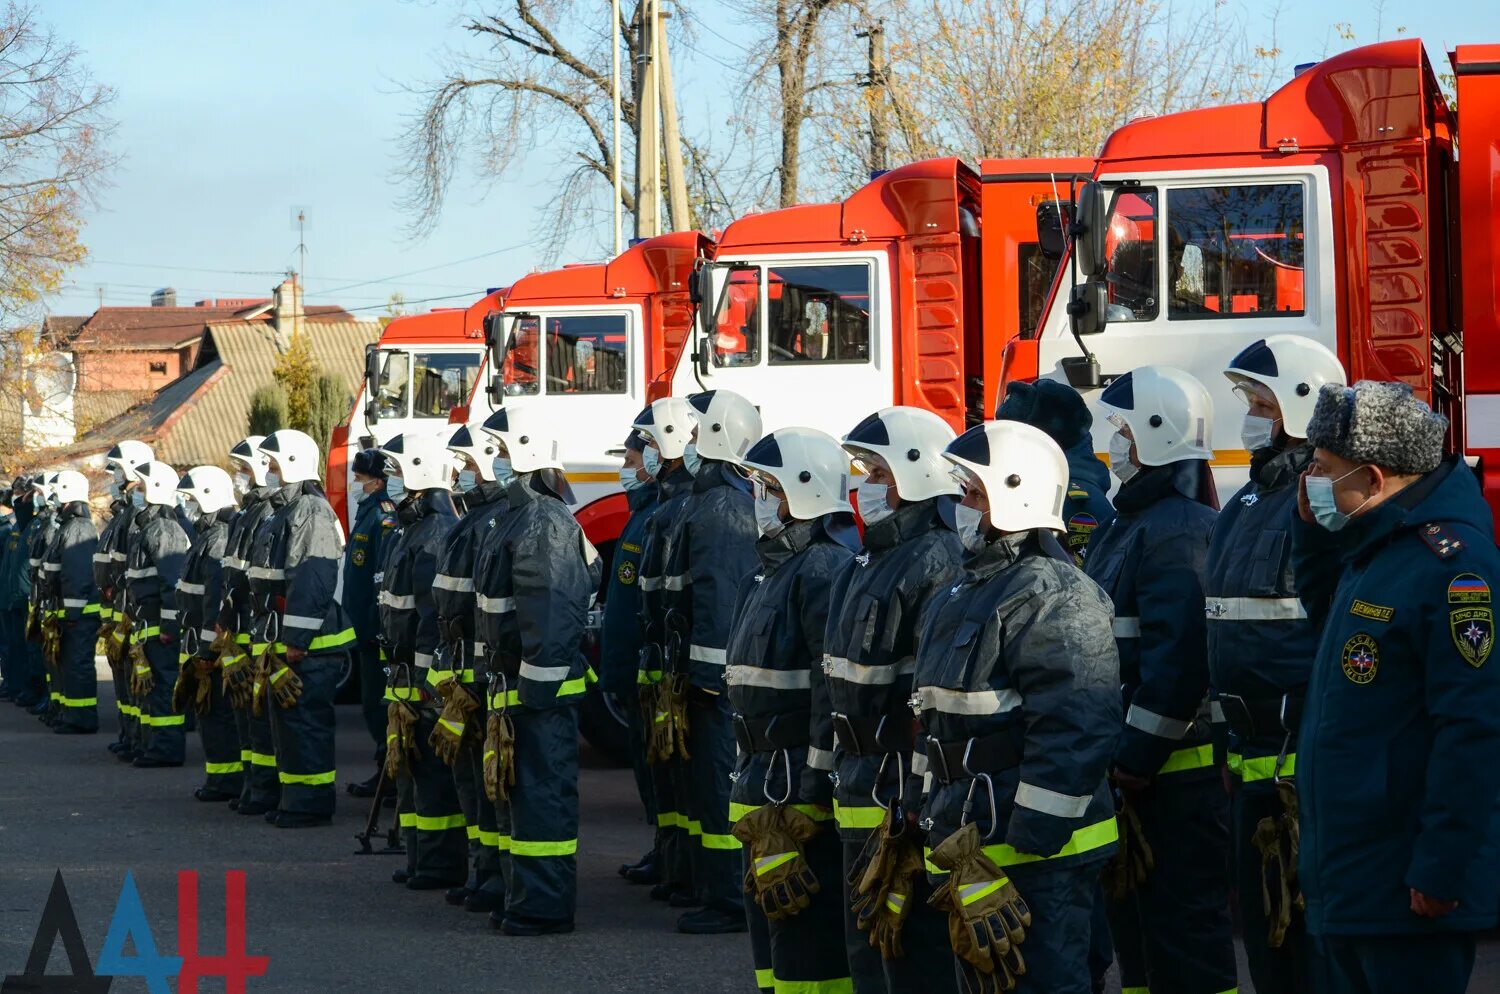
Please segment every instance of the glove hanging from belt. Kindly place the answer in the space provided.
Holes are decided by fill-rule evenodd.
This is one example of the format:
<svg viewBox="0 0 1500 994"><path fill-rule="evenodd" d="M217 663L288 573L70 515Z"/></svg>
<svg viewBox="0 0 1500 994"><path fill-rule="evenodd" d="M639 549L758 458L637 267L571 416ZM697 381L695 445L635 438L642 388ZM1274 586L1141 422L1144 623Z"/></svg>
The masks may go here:
<svg viewBox="0 0 1500 994"><path fill-rule="evenodd" d="M249 659L248 653L238 645L231 634L227 633L215 640L214 645L219 651L217 663L221 671L225 694L232 706L237 709L243 710L252 707L255 690L255 667Z"/></svg>
<svg viewBox="0 0 1500 994"><path fill-rule="evenodd" d="M922 843L916 833L908 829L904 812L899 802L892 800L881 826L871 833L849 874L851 905L858 927L869 932L869 942L886 959L897 959L904 955L901 940L902 928L912 909L912 898L919 875L925 872Z"/></svg>
<svg viewBox="0 0 1500 994"><path fill-rule="evenodd" d="M444 702L444 707L429 738L429 744L436 756L449 766L453 766L458 759L464 743L473 739L470 719L478 711L479 702L457 677L450 677L438 684L435 691Z"/></svg>
<svg viewBox="0 0 1500 994"><path fill-rule="evenodd" d="M1260 819L1251 840L1262 857L1261 876L1263 904L1269 923L1268 944L1271 949L1280 948L1290 925L1292 909L1303 910L1305 903L1297 882L1297 865L1300 842L1297 799L1294 782L1289 779L1277 779L1275 788L1282 807L1282 814ZM1276 893L1272 892L1268 878L1274 874L1277 885Z"/></svg>
<svg viewBox="0 0 1500 994"><path fill-rule="evenodd" d="M1113 900L1122 900L1142 884L1154 868L1154 855L1138 815L1130 801L1128 792L1120 791L1117 812L1119 831L1118 849L1107 864L1103 873L1103 883L1106 894Z"/></svg>
<svg viewBox="0 0 1500 994"><path fill-rule="evenodd" d="M418 714L413 702L392 699L387 706L387 723L385 775L393 781L399 776L403 768L413 768L418 755L417 729L418 725Z"/></svg>
<svg viewBox="0 0 1500 994"><path fill-rule="evenodd" d="M947 913L950 941L971 994L1014 990L1017 977L1025 973L1025 964L1019 948L1031 923L1030 910L1003 870L984 853L976 822L968 822L934 849L931 856L933 864L950 872L928 901L932 906Z"/></svg>
<svg viewBox="0 0 1500 994"><path fill-rule="evenodd" d="M25 632L25 638L27 642L37 643L41 642L41 613L37 608L35 601L28 604L28 614Z"/></svg>
<svg viewBox="0 0 1500 994"><path fill-rule="evenodd" d="M198 694L198 686L202 682L201 675L191 659L183 659L172 692L172 708L174 713L185 714L189 706L195 704Z"/></svg>
<svg viewBox="0 0 1500 994"><path fill-rule="evenodd" d="M115 671L119 673L123 681L129 685L129 674L127 669L130 640L133 624L130 618L122 616L120 620L108 630L106 637L106 655Z"/></svg>
<svg viewBox="0 0 1500 994"><path fill-rule="evenodd" d="M268 645L261 658L261 668L267 686L282 709L293 707L300 698L303 688L303 683L283 654L276 652L274 644Z"/></svg>
<svg viewBox="0 0 1500 994"><path fill-rule="evenodd" d="M41 647L44 663L48 669L60 675L60 662L61 634L59 622L56 614L51 611L42 611L43 616L40 623L41 635Z"/></svg>
<svg viewBox="0 0 1500 994"><path fill-rule="evenodd" d="M687 678L677 673L669 676L650 690L653 701L647 757L649 763L660 764L678 758L685 760L690 758L687 746L688 721L687 712Z"/></svg>
<svg viewBox="0 0 1500 994"><path fill-rule="evenodd" d="M488 715L482 755L482 771L486 797L493 802L508 799L509 789L515 785L515 731L513 721L507 713L505 683L501 678L500 707L491 709Z"/></svg>
<svg viewBox="0 0 1500 994"><path fill-rule="evenodd" d="M150 664L145 654L143 642L132 642L129 651L129 659L131 667L130 688L132 696L138 699L142 698L150 694L154 688L155 682Z"/></svg>
<svg viewBox="0 0 1500 994"><path fill-rule="evenodd" d="M803 846L819 832L819 825L802 812L783 803L769 803L738 819L732 834L750 849L750 863L744 878L744 891L755 899L768 919L778 921L791 917L810 906L812 896L820 891L820 884L804 856Z"/></svg>

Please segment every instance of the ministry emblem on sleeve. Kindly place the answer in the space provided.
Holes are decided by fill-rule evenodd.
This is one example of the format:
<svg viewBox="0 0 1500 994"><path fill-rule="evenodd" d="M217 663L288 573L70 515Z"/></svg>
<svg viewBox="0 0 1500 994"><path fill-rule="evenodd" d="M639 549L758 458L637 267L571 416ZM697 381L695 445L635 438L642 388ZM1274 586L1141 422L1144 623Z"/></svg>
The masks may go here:
<svg viewBox="0 0 1500 994"><path fill-rule="evenodd" d="M617 570L617 577L620 583L624 585L633 585L637 576L637 569L636 564L632 561L627 559L621 563Z"/></svg>
<svg viewBox="0 0 1500 994"><path fill-rule="evenodd" d="M1491 605L1491 591L1486 579L1471 573L1464 573L1453 577L1448 587L1448 601L1450 605L1450 633L1455 647L1465 662L1476 669L1484 665L1493 650L1495 630Z"/></svg>
<svg viewBox="0 0 1500 994"><path fill-rule="evenodd" d="M1354 683L1364 685L1371 683L1375 677L1378 669L1379 655L1379 646L1372 637L1364 633L1357 633L1346 642L1342 652L1342 666L1344 674Z"/></svg>

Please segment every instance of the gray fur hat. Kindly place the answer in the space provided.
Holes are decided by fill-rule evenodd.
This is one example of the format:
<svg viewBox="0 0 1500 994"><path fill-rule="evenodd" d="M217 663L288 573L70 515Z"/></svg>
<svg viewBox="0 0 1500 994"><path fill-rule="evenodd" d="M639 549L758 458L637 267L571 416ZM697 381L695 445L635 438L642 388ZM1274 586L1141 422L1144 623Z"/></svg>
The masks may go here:
<svg viewBox="0 0 1500 994"><path fill-rule="evenodd" d="M1430 473L1441 463L1448 420L1414 397L1410 386L1403 383L1363 380L1348 387L1329 382L1321 388L1308 428L1308 439L1315 447L1323 448L1352 461L1371 464L1401 475Z"/></svg>

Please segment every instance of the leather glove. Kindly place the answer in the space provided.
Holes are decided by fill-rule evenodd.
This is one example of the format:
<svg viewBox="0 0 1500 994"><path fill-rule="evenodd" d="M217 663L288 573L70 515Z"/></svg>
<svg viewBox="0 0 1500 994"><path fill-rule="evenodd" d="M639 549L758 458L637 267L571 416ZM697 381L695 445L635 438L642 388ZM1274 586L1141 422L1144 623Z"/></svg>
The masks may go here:
<svg viewBox="0 0 1500 994"><path fill-rule="evenodd" d="M144 651L143 645L139 643L132 643L129 652L129 657L132 668L130 686L132 695L138 699L150 694L155 685L151 668Z"/></svg>
<svg viewBox="0 0 1500 994"><path fill-rule="evenodd" d="M1154 856L1139 817L1129 799L1129 791L1120 791L1117 814L1119 829L1119 847L1105 868L1103 875L1104 890L1112 900L1121 900L1140 886L1154 868Z"/></svg>
<svg viewBox="0 0 1500 994"><path fill-rule="evenodd" d="M172 701L172 706L174 713L183 714L196 700L200 675L196 667L188 661L182 661L173 690Z"/></svg>
<svg viewBox="0 0 1500 994"><path fill-rule="evenodd" d="M303 689L303 683L284 656L275 652L274 647L268 647L262 657L262 663L267 685L281 708L285 709L294 706L300 697Z"/></svg>
<svg viewBox="0 0 1500 994"><path fill-rule="evenodd" d="M459 680L450 678L441 682L436 689L438 694L444 701L444 707L429 738L429 744L437 757L451 767L458 759L464 742L473 737L469 730L471 717L478 711L478 702Z"/></svg>
<svg viewBox="0 0 1500 994"><path fill-rule="evenodd" d="M416 733L418 722L417 712L411 703L404 701L389 701L387 709L387 748L385 764L385 774L393 783L399 776L403 768L412 768L417 755Z"/></svg>
<svg viewBox="0 0 1500 994"><path fill-rule="evenodd" d="M904 955L901 940L901 931L912 908L912 897L919 875L925 872L922 843L916 833L907 829L905 816L899 804L893 802L887 810L883 824L873 831L851 873L852 908L859 928L870 932L869 941L885 959L896 959Z"/></svg>
<svg viewBox="0 0 1500 994"><path fill-rule="evenodd" d="M1252 843L1261 854L1261 880L1263 905L1268 921L1268 946L1273 949L1281 947L1291 923L1292 909L1303 910L1305 901L1297 883L1297 862L1300 846L1300 832L1295 784L1291 779L1281 779L1274 784L1283 810L1280 815L1260 819L1252 836ZM1274 876L1278 892L1273 897L1268 880Z"/></svg>
<svg viewBox="0 0 1500 994"><path fill-rule="evenodd" d="M819 892L820 884L807 862L802 848L819 830L818 824L801 812L785 804L765 804L739 819L733 830L734 836L750 848L750 866L745 875L745 892L753 896L769 920L778 921L791 917L810 906L812 895Z"/></svg>
<svg viewBox="0 0 1500 994"><path fill-rule="evenodd" d="M482 760L484 787L487 796L492 802L508 800L509 790L515 783L515 732L512 720L504 711L493 711L487 718Z"/></svg>
<svg viewBox="0 0 1500 994"><path fill-rule="evenodd" d="M247 654L236 644L231 636L218 657L218 665L222 674L225 694L233 707L241 710L249 708L252 703L254 680L253 668Z"/></svg>
<svg viewBox="0 0 1500 994"><path fill-rule="evenodd" d="M950 941L971 988L982 993L1013 990L1018 976L1026 972L1019 947L1032 920L1028 907L1003 870L985 854L976 823L970 822L942 842L931 854L933 865L949 871L947 879L937 888L929 903L947 913Z"/></svg>

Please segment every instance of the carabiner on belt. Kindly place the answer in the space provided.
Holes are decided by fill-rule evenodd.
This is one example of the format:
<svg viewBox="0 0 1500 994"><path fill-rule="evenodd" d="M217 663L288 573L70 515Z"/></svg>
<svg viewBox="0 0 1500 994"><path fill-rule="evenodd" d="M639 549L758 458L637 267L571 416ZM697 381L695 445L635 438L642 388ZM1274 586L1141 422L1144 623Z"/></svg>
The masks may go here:
<svg viewBox="0 0 1500 994"><path fill-rule="evenodd" d="M997 834L998 828L997 808L994 785L989 774L983 773L974 776L971 780L962 809L959 824L960 829L969 822L973 807L974 795L977 785L982 781L986 788L988 796L990 827L989 831L983 835L982 839L987 842Z"/></svg>
<svg viewBox="0 0 1500 994"><path fill-rule="evenodd" d="M779 749L772 753L763 780L763 794L768 802L779 805L783 805L788 802L792 793L792 773L789 750L785 749ZM782 760L785 772L786 788L784 793L779 799L771 795L771 782L778 757Z"/></svg>
<svg viewBox="0 0 1500 994"><path fill-rule="evenodd" d="M871 791L871 797L874 803L883 810L889 810L889 804L881 801L879 794L879 789L888 763L894 756L896 763L897 773L896 794L892 801L899 805L904 802L905 768L904 759L901 752L883 753Z"/></svg>

